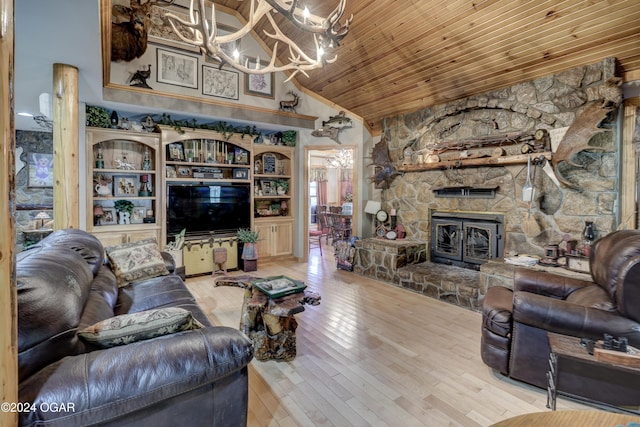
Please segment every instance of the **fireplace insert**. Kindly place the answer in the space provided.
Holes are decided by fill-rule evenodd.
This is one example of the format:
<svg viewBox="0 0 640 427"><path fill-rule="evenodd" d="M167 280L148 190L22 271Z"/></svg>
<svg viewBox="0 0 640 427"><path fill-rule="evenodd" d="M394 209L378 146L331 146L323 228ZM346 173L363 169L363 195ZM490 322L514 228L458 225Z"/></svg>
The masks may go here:
<svg viewBox="0 0 640 427"><path fill-rule="evenodd" d="M431 261L441 263L476 269L482 264L491 259L504 257L504 236L503 215L491 214L481 214L465 212L433 212L431 216Z"/></svg>

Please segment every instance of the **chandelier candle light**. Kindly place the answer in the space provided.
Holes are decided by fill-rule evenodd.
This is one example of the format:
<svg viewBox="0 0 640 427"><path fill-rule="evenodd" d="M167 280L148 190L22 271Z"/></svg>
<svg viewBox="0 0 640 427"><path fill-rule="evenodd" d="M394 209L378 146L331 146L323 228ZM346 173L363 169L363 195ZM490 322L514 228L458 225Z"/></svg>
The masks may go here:
<svg viewBox="0 0 640 427"><path fill-rule="evenodd" d="M199 48L203 54L247 74L265 74L273 72L293 71L286 81L290 80L299 72L308 77L307 71L322 67L327 63L334 63L338 56L328 59L324 57L325 50L336 47L348 33L353 15L342 24L340 20L346 7L346 0L341 0L337 7L325 18L314 16L307 7L302 8L298 6L299 0L252 0L248 21L242 28L228 35L218 35L215 4L211 2L211 20L204 19L206 8L205 0L195 0L191 0L188 21L170 13L166 15L176 35L184 42ZM255 25L265 16L271 25L273 32L264 31L265 35L274 41L271 57L268 65L261 67L259 57L256 61L255 67L250 67L248 58L242 60L240 52L236 49L231 55L222 47L238 41L251 32ZM295 27L313 36L316 53L308 54L280 30L273 17L273 13L278 13L289 20ZM289 47L289 63L276 65L277 46L280 41ZM178 30L176 22L188 28L191 38L186 37ZM197 1L198 7L193 6Z"/></svg>

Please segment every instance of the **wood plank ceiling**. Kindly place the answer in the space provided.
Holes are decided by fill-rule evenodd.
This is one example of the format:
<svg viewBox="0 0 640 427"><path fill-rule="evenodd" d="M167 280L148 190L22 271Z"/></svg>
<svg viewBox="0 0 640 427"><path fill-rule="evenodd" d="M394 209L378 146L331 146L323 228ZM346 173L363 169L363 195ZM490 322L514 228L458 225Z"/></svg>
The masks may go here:
<svg viewBox="0 0 640 427"><path fill-rule="evenodd" d="M417 0L348 0L344 18L354 16L349 34L334 52L339 56L336 62L309 73L309 77L295 76L298 84L362 117L373 132L379 131L385 118L545 76L578 66L594 63L608 57L617 57L621 76L628 80L640 79L640 0ZM338 4L337 0L303 0L314 15L325 16ZM251 1L216 0L215 3L234 10L247 19ZM275 18L285 33L302 45L300 32L280 17ZM256 34L263 34L268 25L264 19L256 29ZM278 55L284 58L288 52L279 47Z"/></svg>

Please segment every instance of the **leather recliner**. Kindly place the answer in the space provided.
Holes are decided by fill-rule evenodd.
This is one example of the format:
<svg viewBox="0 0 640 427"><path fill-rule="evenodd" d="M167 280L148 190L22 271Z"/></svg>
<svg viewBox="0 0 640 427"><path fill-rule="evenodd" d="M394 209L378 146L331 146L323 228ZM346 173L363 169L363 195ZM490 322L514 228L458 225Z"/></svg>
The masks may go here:
<svg viewBox="0 0 640 427"><path fill-rule="evenodd" d="M618 337L626 337L630 345L640 348L640 230L622 230L611 233L595 242L592 248L589 261L592 281L586 281L527 268L516 268L513 290L498 286L490 288L483 303L483 317L481 353L484 362L505 375L546 389L550 351L548 332L581 338L602 339L605 333ZM584 395L583 383L565 384L566 392Z"/></svg>

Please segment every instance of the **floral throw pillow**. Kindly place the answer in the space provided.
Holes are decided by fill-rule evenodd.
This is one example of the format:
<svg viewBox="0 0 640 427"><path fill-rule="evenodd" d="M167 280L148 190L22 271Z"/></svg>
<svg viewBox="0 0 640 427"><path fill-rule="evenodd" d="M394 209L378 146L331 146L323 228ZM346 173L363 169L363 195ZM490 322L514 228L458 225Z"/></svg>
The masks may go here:
<svg viewBox="0 0 640 427"><path fill-rule="evenodd" d="M202 328L202 326L192 315L189 311L181 308L171 307L170 308L154 309L141 312L116 316L97 323L81 330L78 333L81 338L103 348L107 348L131 343L183 331Z"/></svg>
<svg viewBox="0 0 640 427"><path fill-rule="evenodd" d="M136 281L169 274L155 239L146 239L140 241L107 247L105 250L120 287Z"/></svg>

